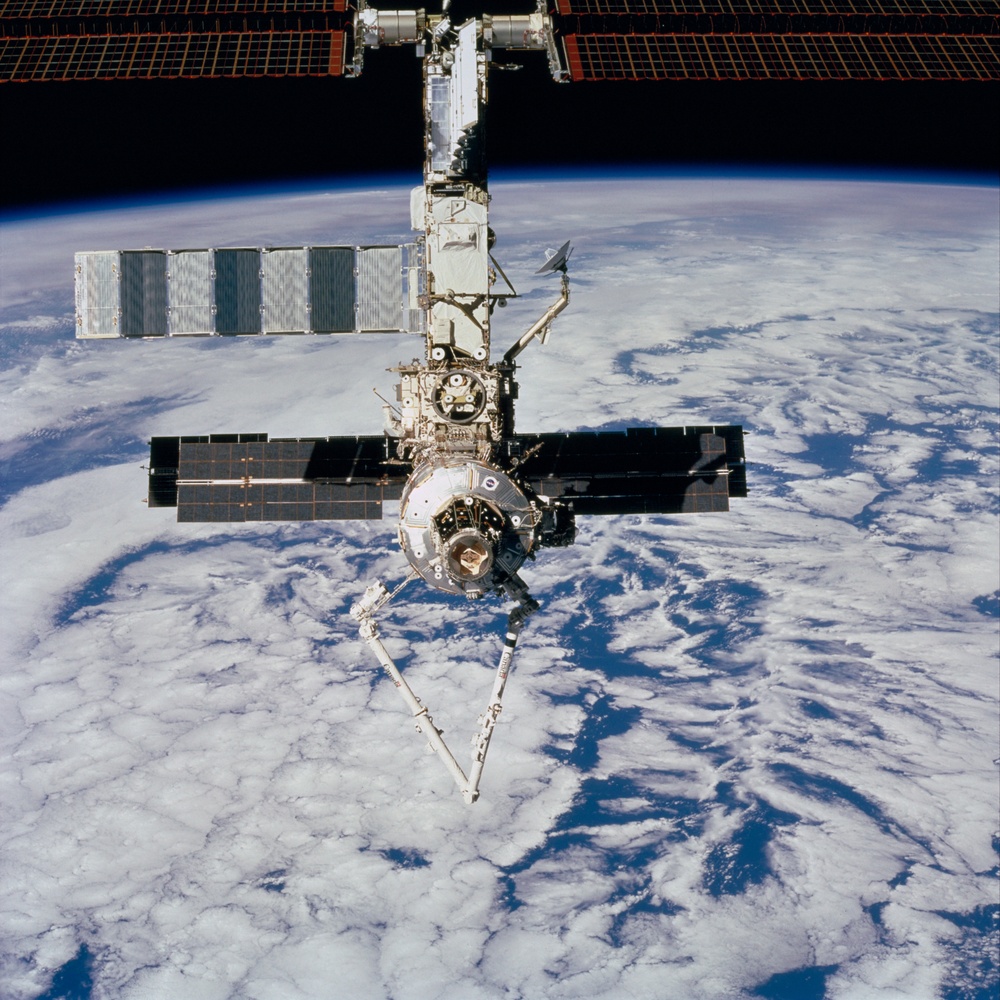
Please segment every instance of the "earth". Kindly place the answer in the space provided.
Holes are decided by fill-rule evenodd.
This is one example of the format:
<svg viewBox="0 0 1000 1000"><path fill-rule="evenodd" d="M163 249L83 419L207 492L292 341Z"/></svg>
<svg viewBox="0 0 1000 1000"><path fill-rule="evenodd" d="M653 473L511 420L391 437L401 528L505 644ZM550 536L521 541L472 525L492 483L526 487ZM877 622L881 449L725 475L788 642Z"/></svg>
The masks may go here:
<svg viewBox="0 0 1000 1000"><path fill-rule="evenodd" d="M6 997L459 1000L505 998L819 998L983 1000L998 995L998 371L998 187L945 177L611 175L600 177L507 176L492 184L496 257L522 295L495 318L494 344L502 353L558 294L554 278L534 275L548 248L573 239L572 300L547 341L522 354L517 425L522 432L738 422L746 428L750 494L727 514L580 518L576 545L543 553L522 572L542 607L524 630L478 804L466 807L364 645L346 611L375 577L393 585L406 574L393 523L177 525L170 510L146 510L143 465L150 436L265 431L276 437L378 433L392 365L421 354L420 340L397 335L148 342L74 342L72 252L119 248L407 241L409 183L232 193L144 204L103 204L3 220L0 293L3 657L2 991ZM383 639L459 755L487 701L507 608L496 599L471 605L413 585L383 614Z"/></svg>

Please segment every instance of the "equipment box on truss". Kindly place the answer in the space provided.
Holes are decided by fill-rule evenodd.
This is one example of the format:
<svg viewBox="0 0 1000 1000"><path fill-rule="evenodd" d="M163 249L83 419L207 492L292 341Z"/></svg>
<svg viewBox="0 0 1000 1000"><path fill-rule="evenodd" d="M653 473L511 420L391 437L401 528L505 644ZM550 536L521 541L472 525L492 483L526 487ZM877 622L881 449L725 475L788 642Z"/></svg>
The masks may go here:
<svg viewBox="0 0 1000 1000"><path fill-rule="evenodd" d="M424 312L418 307L420 273L418 244L413 243L393 246L326 246L81 252L75 255L76 334L79 339L135 337L394 332L423 333L425 328Z"/></svg>

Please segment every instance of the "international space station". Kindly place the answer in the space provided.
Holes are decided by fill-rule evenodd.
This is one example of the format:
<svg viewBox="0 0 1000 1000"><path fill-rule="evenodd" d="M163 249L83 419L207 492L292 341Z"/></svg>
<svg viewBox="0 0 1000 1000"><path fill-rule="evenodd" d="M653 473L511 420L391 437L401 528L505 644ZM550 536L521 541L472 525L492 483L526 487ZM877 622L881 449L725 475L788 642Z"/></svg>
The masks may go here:
<svg viewBox="0 0 1000 1000"><path fill-rule="evenodd" d="M1000 74L1000 16L990 0L562 0L524 13L453 18L448 0L440 12L377 9L345 0L27 0L4 4L0 24L0 78L15 81L227 76L360 75L366 49L411 45L423 63L424 179L411 196L412 242L390 246L313 245L86 251L75 257L76 334L81 339L411 333L423 340L423 358L398 365L395 400L384 405L382 434L275 440L259 432L152 438L148 472L150 508L175 508L179 522L258 522L381 519L385 502L399 501L398 539L410 571L393 591L376 580L351 609L360 632L411 711L417 729L442 760L468 803L475 803L520 631L538 607L519 571L542 550L573 544L577 516L722 512L747 491L741 426L632 427L622 431L550 433L515 430L517 357L536 339L543 340L570 301L570 242L553 251L540 270L553 284L553 301L502 353L493 354L492 325L514 291L493 251L485 140L491 64L500 51L546 60L556 82L622 79L996 79ZM377 616L406 583L417 578L438 591L473 600L496 594L514 602L489 700L473 737L468 771L458 761L380 639Z"/></svg>

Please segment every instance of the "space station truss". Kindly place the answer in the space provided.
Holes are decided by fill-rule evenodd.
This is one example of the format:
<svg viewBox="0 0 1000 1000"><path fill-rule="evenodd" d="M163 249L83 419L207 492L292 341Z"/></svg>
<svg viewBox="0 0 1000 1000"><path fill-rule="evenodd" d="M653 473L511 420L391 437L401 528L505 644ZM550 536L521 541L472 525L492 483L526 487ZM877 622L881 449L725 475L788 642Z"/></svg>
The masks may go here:
<svg viewBox="0 0 1000 1000"><path fill-rule="evenodd" d="M389 246L323 246L82 252L75 254L76 335L78 339L133 337L375 333L379 332L424 333L425 313L418 307L420 276L418 244Z"/></svg>

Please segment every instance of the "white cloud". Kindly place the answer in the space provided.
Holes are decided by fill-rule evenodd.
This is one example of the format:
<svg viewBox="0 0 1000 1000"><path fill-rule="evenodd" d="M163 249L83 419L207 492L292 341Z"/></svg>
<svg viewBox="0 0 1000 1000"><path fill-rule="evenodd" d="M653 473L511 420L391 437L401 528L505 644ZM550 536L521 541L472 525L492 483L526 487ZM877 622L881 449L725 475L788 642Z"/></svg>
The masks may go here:
<svg viewBox="0 0 1000 1000"><path fill-rule="evenodd" d="M177 526L168 511L145 511L140 461L148 435L262 429L276 436L376 432L380 408L357 394L419 348L403 338L83 345L66 342L67 252L85 247L405 238L406 191L378 203L342 193L233 205L172 206L7 226L3 259L4 448L10 498L0 511L3 550L4 918L10 996L32 997L83 942L95 956L95 996L289 998L344 994L410 1000L470 997L743 997L774 973L830 965L830 996L933 997L970 947L948 916L989 902L994 891L996 625L972 602L997 588L997 541L988 485L995 473L996 192L988 189L791 182L634 182L625 198L577 181L556 198L524 184L494 187L499 256L514 283L563 232L576 238L573 303L546 346L525 352L518 429L729 420L747 422L752 494L725 517L583 519L576 547L544 553L524 572L544 607L525 631L478 805L464 807L345 615L370 578L403 575L391 525ZM504 617L495 602L465 607L412 587L385 617L385 641L459 751L489 693ZM556 292L526 278L527 296L503 312L505 347Z"/></svg>

